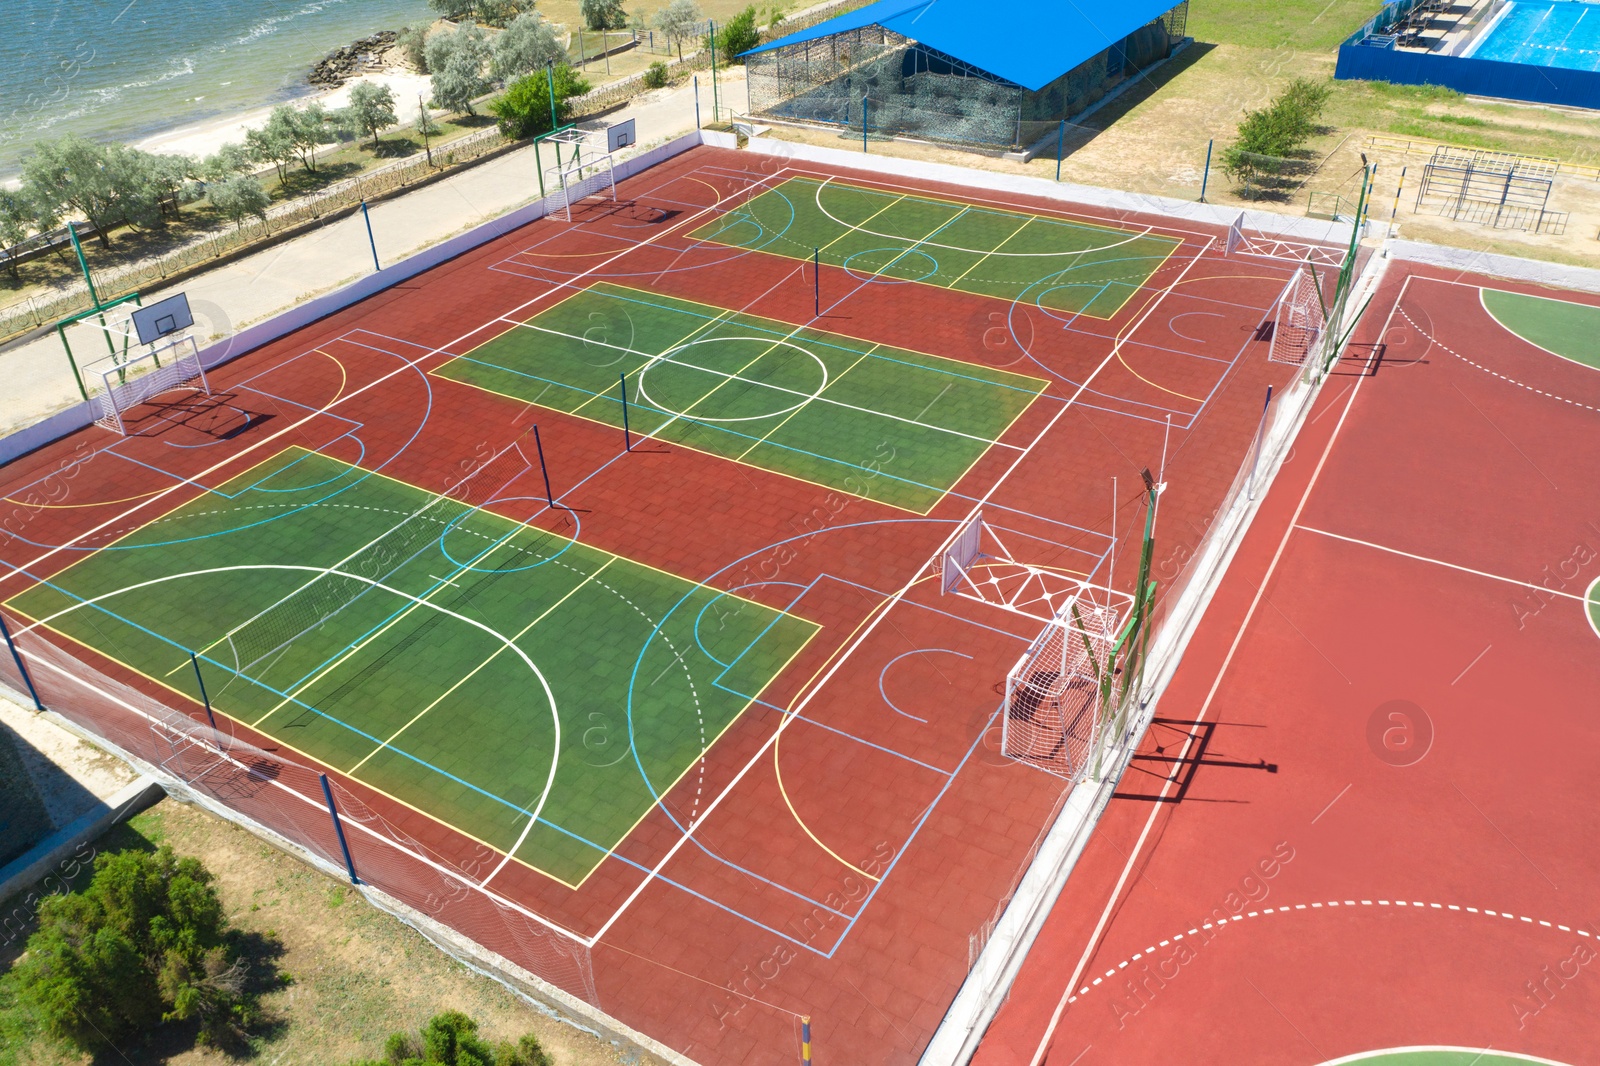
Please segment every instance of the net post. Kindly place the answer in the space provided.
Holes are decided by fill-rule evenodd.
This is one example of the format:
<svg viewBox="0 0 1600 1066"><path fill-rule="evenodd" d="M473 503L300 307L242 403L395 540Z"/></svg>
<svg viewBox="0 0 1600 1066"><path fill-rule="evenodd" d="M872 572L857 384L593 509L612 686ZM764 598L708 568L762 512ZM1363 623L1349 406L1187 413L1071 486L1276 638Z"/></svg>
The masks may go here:
<svg viewBox="0 0 1600 1066"><path fill-rule="evenodd" d="M15 644L8 626L5 621L3 614L0 614L0 636L3 636L15 664L33 702L36 711L43 712L45 708L41 701L36 688Z"/></svg>
<svg viewBox="0 0 1600 1066"><path fill-rule="evenodd" d="M1256 493L1256 480L1259 470L1259 466L1267 423L1269 409L1273 394L1273 386L1268 384L1262 413L1254 443L1250 474L1247 483L1247 497L1254 501Z"/></svg>
<svg viewBox="0 0 1600 1066"><path fill-rule="evenodd" d="M547 501L550 507L554 507L553 495L537 423L532 428L542 475L547 495Z"/></svg>
<svg viewBox="0 0 1600 1066"><path fill-rule="evenodd" d="M1202 183L1199 198L1199 202L1204 203L1207 189L1211 162L1214 143L1214 139L1209 139L1207 148L1206 159L1203 172Z"/></svg>
<svg viewBox="0 0 1600 1066"><path fill-rule="evenodd" d="M621 400L624 435L625 439L625 451L631 451L631 436L628 418L628 402L626 388L626 377L624 373L619 375L619 389Z"/></svg>
<svg viewBox="0 0 1600 1066"><path fill-rule="evenodd" d="M189 655L199 689L206 714L214 733L220 733L216 722L198 658L195 652L190 651Z"/></svg>
<svg viewBox="0 0 1600 1066"><path fill-rule="evenodd" d="M65 321L57 324L56 329L65 351L76 382L80 390L82 397L86 402L90 399L81 373L65 333Z"/></svg>
<svg viewBox="0 0 1600 1066"><path fill-rule="evenodd" d="M820 247L814 247L814 317L820 318Z"/></svg>
<svg viewBox="0 0 1600 1066"><path fill-rule="evenodd" d="M802 1015L801 1020L802 1035L801 1056L802 1066L808 1066L812 1063L811 1040L811 1019L809 1015Z"/></svg>
<svg viewBox="0 0 1600 1066"><path fill-rule="evenodd" d="M364 220L375 271L380 271L381 267L375 243L367 202L363 199L360 204L362 215Z"/></svg>
<svg viewBox="0 0 1600 1066"><path fill-rule="evenodd" d="M328 811L333 823L351 884L357 886L361 884L354 867L352 857L348 847L341 821L327 776L323 773L318 774Z"/></svg>

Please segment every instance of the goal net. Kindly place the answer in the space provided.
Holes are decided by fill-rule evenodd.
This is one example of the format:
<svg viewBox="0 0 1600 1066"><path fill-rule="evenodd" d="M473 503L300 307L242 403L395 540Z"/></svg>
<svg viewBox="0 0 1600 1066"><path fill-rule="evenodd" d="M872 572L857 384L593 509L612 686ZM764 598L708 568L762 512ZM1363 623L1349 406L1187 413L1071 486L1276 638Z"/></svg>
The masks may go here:
<svg viewBox="0 0 1600 1066"><path fill-rule="evenodd" d="M572 205L591 196L601 194L613 201L617 200L612 156L609 152L581 162L554 168L554 189L550 196L550 214L562 213L566 221L572 221Z"/></svg>
<svg viewBox="0 0 1600 1066"><path fill-rule="evenodd" d="M1273 330L1268 357L1270 361L1303 366L1317 347L1326 325L1325 312L1316 275L1308 264L1294 273L1277 302Z"/></svg>
<svg viewBox="0 0 1600 1066"><path fill-rule="evenodd" d="M139 351L108 356L85 366L85 384L90 388L97 424L123 435L129 433L125 413L163 393L179 388L194 389L209 395L211 391L202 366L198 348L192 337L183 337Z"/></svg>
<svg viewBox="0 0 1600 1066"><path fill-rule="evenodd" d="M1112 659L1116 643L1117 611L1087 590L1067 602L1008 673L1002 727L1002 754L1075 782L1083 779L1100 736L1112 690Z"/></svg>

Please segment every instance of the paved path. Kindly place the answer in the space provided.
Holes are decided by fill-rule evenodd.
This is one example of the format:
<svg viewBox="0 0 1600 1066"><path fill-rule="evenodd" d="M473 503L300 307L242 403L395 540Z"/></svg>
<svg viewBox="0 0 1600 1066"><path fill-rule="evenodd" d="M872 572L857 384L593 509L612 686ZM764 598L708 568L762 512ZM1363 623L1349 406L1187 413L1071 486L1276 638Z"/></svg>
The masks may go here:
<svg viewBox="0 0 1600 1066"><path fill-rule="evenodd" d="M217 339L286 310L300 302L342 286L371 269L371 255L360 213L356 214L184 282L179 288L187 292L197 317L196 339ZM465 170L443 181L373 206L370 213L377 253L385 264L393 262L537 199L538 190L533 151L529 147ZM0 354L0 436L37 421L80 400L59 341L53 334ZM641 146L649 146L695 129L695 96L692 84L640 97L627 108L585 125L599 128L634 117ZM105 353L103 338L85 325L72 332L74 353L85 362ZM725 81L723 98L741 107L746 101L741 68ZM704 118L710 121L710 89L702 87ZM171 294L166 290L145 291L145 302Z"/></svg>

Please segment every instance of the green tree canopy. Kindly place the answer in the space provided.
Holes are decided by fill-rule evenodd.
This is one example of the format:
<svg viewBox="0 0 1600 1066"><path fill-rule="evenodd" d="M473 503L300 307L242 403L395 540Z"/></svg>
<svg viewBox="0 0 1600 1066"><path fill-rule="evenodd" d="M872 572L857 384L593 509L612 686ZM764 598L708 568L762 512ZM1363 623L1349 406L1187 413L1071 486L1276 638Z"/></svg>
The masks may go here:
<svg viewBox="0 0 1600 1066"><path fill-rule="evenodd" d="M395 95L389 86L364 81L357 84L352 90L347 110L351 122L354 126L371 135L375 147L382 130L398 123L397 106Z"/></svg>
<svg viewBox="0 0 1600 1066"><path fill-rule="evenodd" d="M553 26L539 14L530 13L517 16L492 42L492 74L497 80L508 82L520 76L553 64L567 62L567 51L560 41Z"/></svg>
<svg viewBox="0 0 1600 1066"><path fill-rule="evenodd" d="M580 9L586 28L599 31L625 29L628 25L628 16L623 6L622 0L581 0Z"/></svg>
<svg viewBox="0 0 1600 1066"><path fill-rule="evenodd" d="M531 73L513 82L491 106L506 137L519 138L534 136L552 129L549 84L553 80L555 87L557 122L563 121L571 113L569 98L589 92L591 84L568 65L560 64L548 75L543 71Z"/></svg>
<svg viewBox="0 0 1600 1066"><path fill-rule="evenodd" d="M490 88L484 73L492 57L491 47L483 30L473 22L464 22L453 32L436 34L427 41L427 63L431 72L434 106L471 115L475 113L471 102Z"/></svg>
<svg viewBox="0 0 1600 1066"><path fill-rule="evenodd" d="M259 164L270 163L276 167L280 183L287 180L287 166L297 158L299 152L285 123L274 124L270 122L263 128L246 130L244 145L250 159Z"/></svg>
<svg viewBox="0 0 1600 1066"><path fill-rule="evenodd" d="M123 145L102 146L71 134L58 140L39 143L23 163L23 193L45 219L55 220L68 208L86 218L95 228L103 246L110 246L109 230L121 221L144 226L159 222L160 191L154 171L154 156Z"/></svg>
<svg viewBox="0 0 1600 1066"><path fill-rule="evenodd" d="M242 966L228 944L228 925L211 876L196 859L176 857L169 847L153 853L130 851L99 856L91 884L81 893L53 896L40 905L39 925L15 971L19 989L49 1033L91 1053L105 1050L117 1040L147 1032L167 1020L199 1020L202 1039L219 1042L237 1034L249 1018Z"/></svg>
<svg viewBox="0 0 1600 1066"><path fill-rule="evenodd" d="M760 37L757 28L757 14L754 6L749 6L731 18L718 29L716 42L720 59L725 63L731 65L744 62L740 57L742 53L759 45Z"/></svg>
<svg viewBox="0 0 1600 1066"><path fill-rule="evenodd" d="M244 218L252 216L265 220L271 197L254 176L239 174L209 188L208 193L213 205L225 216L236 223L236 227L241 226Z"/></svg>
<svg viewBox="0 0 1600 1066"><path fill-rule="evenodd" d="M198 166L199 175L206 183L219 183L236 174L248 171L253 167L249 154L242 145L235 143L226 143L218 147L216 152L202 160Z"/></svg>
<svg viewBox="0 0 1600 1066"><path fill-rule="evenodd" d="M453 20L471 17L474 13L476 5L476 0L428 0L429 7L438 12L441 17Z"/></svg>
<svg viewBox="0 0 1600 1066"><path fill-rule="evenodd" d="M19 266L12 252L13 247L28 239L38 225L36 208L20 190L0 189L0 252L4 253L8 273L15 279L20 279Z"/></svg>
<svg viewBox="0 0 1600 1066"><path fill-rule="evenodd" d="M409 63L422 73L428 73L426 57L426 42L430 25L426 23L413 23L402 27L397 33L396 45Z"/></svg>

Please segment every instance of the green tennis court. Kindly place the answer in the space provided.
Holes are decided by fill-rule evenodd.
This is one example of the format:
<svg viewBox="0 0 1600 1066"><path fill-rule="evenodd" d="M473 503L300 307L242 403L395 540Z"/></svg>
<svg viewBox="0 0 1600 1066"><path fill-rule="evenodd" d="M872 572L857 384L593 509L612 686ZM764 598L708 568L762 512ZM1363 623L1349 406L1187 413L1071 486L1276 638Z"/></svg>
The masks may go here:
<svg viewBox="0 0 1600 1066"><path fill-rule="evenodd" d="M1040 379L871 343L620 286L603 283L578 293L434 371L441 376L622 428L622 379L627 380L627 423L632 431L925 514L1000 437L1047 385Z"/></svg>
<svg viewBox="0 0 1600 1066"><path fill-rule="evenodd" d="M1545 297L1487 288L1480 289L1483 306L1503 327L1520 337L1558 356L1600 370L1600 307Z"/></svg>
<svg viewBox="0 0 1600 1066"><path fill-rule="evenodd" d="M812 623L446 497L300 449L291 449L12 599L9 606L198 701L199 690L187 649L201 650L204 677L215 710L417 809L572 886L582 881L817 631ZM526 456L514 454L496 482L527 475Z"/></svg>
<svg viewBox="0 0 1600 1066"><path fill-rule="evenodd" d="M863 279L874 277L921 283L1012 301L1022 300L1065 313L1110 319L1179 246L1180 241L1139 230L1127 230L1019 212L797 177L762 193L693 233L695 239L807 260L818 254L823 262L846 269Z"/></svg>

